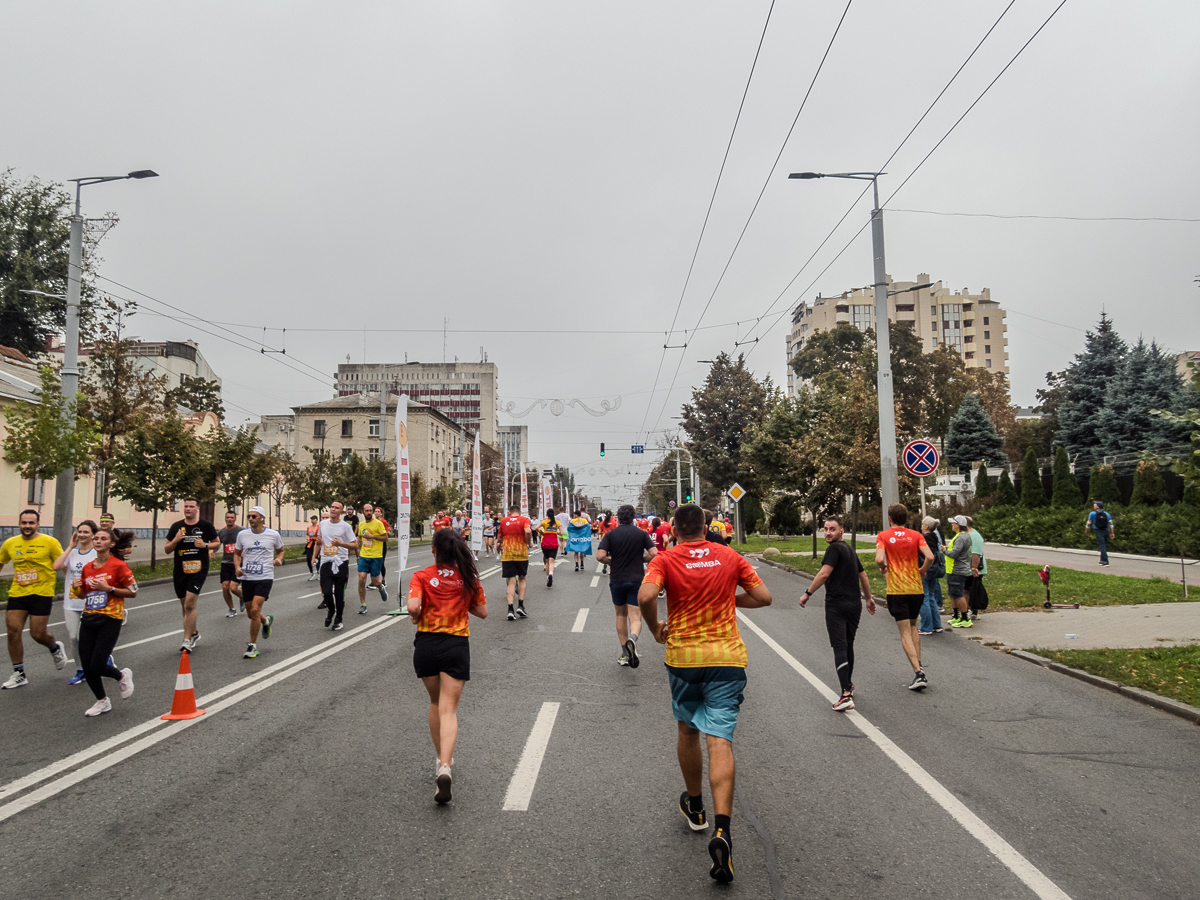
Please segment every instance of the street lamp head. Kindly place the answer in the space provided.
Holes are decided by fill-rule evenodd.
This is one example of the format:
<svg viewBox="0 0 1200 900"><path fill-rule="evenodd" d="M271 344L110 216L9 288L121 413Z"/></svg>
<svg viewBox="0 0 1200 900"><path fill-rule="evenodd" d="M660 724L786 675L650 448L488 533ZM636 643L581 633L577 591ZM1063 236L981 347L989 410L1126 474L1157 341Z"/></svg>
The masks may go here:
<svg viewBox="0 0 1200 900"><path fill-rule="evenodd" d="M61 294L49 293L37 290L29 289L21 289L19 293L30 294L45 297L64 300L66 299L66 294Z"/></svg>
<svg viewBox="0 0 1200 900"><path fill-rule="evenodd" d="M816 179L825 177L824 173L808 172L801 172L797 173L792 173L788 175L789 179L800 179L805 180Z"/></svg>
<svg viewBox="0 0 1200 900"><path fill-rule="evenodd" d="M154 177L158 177L158 173L152 170L146 169L148 170L138 170L129 173L126 177L132 179L141 179Z"/></svg>

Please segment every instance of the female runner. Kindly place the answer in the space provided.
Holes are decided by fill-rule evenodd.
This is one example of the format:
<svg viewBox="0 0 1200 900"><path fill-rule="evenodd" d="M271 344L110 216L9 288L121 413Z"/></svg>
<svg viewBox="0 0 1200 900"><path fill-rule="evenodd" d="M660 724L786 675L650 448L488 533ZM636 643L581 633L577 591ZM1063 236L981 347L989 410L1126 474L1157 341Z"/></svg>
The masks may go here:
<svg viewBox="0 0 1200 900"><path fill-rule="evenodd" d="M97 526L94 521L88 519L80 522L72 536L67 549L53 564L55 569L65 573L65 583L63 605L64 616L69 638L69 649L78 666L76 673L67 682L72 685L81 683L85 680L79 650L79 633L84 604L83 594L75 585L80 578L85 564L95 558L96 553L92 545Z"/></svg>
<svg viewBox="0 0 1200 900"><path fill-rule="evenodd" d="M110 526L104 526L96 532L93 541L96 557L84 565L78 586L85 597L79 636L79 652L85 678L97 701L84 715L92 717L111 711L112 705L106 694L101 678L108 677L118 681L121 699L129 699L134 689L131 668L117 669L108 661L117 642L125 616L125 600L137 594L137 582L123 559L134 541L133 531L117 532Z"/></svg>

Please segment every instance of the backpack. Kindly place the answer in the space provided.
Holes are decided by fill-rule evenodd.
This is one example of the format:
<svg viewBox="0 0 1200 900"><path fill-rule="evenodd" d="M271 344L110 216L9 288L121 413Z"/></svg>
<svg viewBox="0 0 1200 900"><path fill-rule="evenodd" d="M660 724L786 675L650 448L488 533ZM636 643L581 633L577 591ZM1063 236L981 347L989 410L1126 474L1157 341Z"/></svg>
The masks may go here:
<svg viewBox="0 0 1200 900"><path fill-rule="evenodd" d="M927 572L928 575L936 579L940 579L946 576L945 555L940 548L935 551L935 560L930 566Z"/></svg>
<svg viewBox="0 0 1200 900"><path fill-rule="evenodd" d="M1098 532L1107 532L1109 529L1109 517L1107 513L1101 509L1095 512L1094 525L1094 529Z"/></svg>

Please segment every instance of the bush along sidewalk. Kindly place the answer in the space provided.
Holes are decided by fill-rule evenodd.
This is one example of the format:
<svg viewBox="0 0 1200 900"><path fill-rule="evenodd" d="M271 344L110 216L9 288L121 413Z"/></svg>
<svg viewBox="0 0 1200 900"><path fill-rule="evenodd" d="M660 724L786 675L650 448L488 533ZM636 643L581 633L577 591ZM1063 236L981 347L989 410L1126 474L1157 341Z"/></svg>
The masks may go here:
<svg viewBox="0 0 1200 900"><path fill-rule="evenodd" d="M1135 506L1106 505L1106 510L1113 516L1115 538L1108 541L1108 551L1150 556L1199 558L1200 554L1200 506L1185 502L1170 506ZM1095 538L1083 528L1091 507L1080 508L1044 507L1032 509L1019 506L996 506L974 513L976 524L988 542L1082 549L1095 549Z"/></svg>

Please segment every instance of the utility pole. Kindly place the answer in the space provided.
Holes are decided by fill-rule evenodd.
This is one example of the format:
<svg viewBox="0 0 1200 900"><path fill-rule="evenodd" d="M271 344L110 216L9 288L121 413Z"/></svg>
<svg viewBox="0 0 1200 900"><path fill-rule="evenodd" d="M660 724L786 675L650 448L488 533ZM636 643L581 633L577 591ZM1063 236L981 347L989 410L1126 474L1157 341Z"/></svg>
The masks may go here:
<svg viewBox="0 0 1200 900"><path fill-rule="evenodd" d="M877 352L877 384L879 423L881 473L882 529L886 529L888 524L887 513L889 506L899 502L894 391L890 357L890 344L884 240L883 213L880 207L877 177L873 177L874 205L871 216L874 269L874 285Z"/></svg>
<svg viewBox="0 0 1200 900"><path fill-rule="evenodd" d="M681 480L681 458L677 449L675 453L676 459L676 507L678 508L682 503Z"/></svg>

